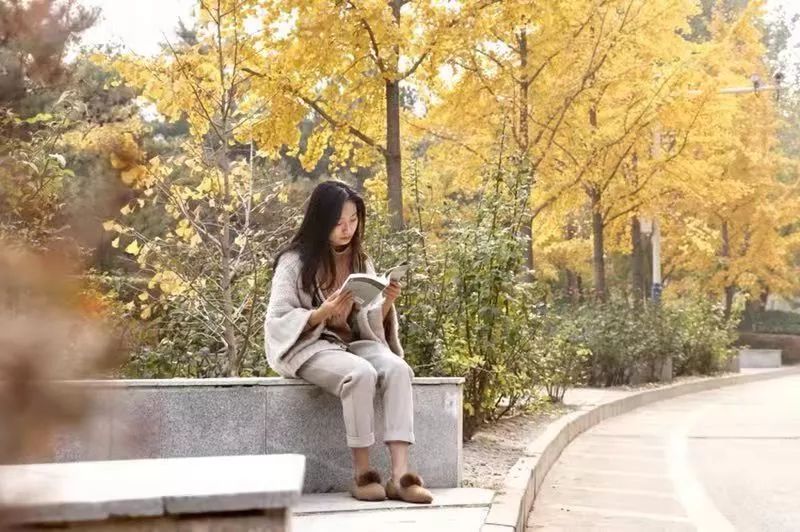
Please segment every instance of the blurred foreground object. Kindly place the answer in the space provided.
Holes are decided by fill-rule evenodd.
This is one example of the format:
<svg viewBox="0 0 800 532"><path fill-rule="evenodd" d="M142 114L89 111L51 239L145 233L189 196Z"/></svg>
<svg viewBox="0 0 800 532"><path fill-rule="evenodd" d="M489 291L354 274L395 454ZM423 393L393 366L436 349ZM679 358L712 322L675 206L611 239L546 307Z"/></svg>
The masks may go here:
<svg viewBox="0 0 800 532"><path fill-rule="evenodd" d="M109 333L112 329L103 322L104 303L101 296L82 286L68 262L55 254L33 254L17 243L0 239L0 464L24 462L34 458L38 461L53 454L55 432L80 421L88 404L87 392L53 385L52 381L60 381L96 377L106 373L118 363L119 345Z"/></svg>

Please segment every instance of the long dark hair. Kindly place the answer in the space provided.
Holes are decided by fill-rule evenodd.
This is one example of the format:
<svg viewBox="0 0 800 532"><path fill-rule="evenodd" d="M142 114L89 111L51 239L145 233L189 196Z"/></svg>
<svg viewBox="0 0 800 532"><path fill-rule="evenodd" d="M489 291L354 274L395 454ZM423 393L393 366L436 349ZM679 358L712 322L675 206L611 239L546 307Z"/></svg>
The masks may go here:
<svg viewBox="0 0 800 532"><path fill-rule="evenodd" d="M330 290L336 278L336 267L329 239L331 233L339 221L345 202L352 201L357 208L358 227L351 240L351 269L355 272L362 272L366 263L366 255L361 248L364 237L366 212L363 198L345 183L331 180L317 184L310 197L301 226L288 245L279 251L274 261L274 268L283 254L292 251L298 251L302 265L301 276L303 290L316 296L317 274L320 273L324 283L323 290Z"/></svg>

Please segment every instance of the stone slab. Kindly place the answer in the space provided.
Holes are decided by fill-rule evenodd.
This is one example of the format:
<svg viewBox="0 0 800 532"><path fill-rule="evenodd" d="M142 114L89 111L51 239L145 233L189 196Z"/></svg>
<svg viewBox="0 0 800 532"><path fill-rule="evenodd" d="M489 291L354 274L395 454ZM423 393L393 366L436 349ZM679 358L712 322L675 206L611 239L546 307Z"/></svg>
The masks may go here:
<svg viewBox="0 0 800 532"><path fill-rule="evenodd" d="M740 360L739 353L737 352L728 359L725 367L725 371L735 373L739 373L741 370Z"/></svg>
<svg viewBox="0 0 800 532"><path fill-rule="evenodd" d="M308 385L300 379L290 379L279 377L225 377L223 378L202 378L140 379L123 379L63 381L65 384L84 387L88 386L98 388L171 388L206 386L211 387L271 386L285 386ZM446 384L464 384L464 378L458 377L419 377L414 379L414 385L420 386Z"/></svg>
<svg viewBox="0 0 800 532"><path fill-rule="evenodd" d="M782 363L791 365L800 364L800 335L775 334L744 332L739 333L738 345L754 348L780 349L782 352Z"/></svg>
<svg viewBox="0 0 800 532"><path fill-rule="evenodd" d="M103 459L143 459L147 458L297 453L307 456L305 493L348 491L352 472L350 451L346 445L340 400L298 379L266 378L228 379L182 379L119 381L65 381L65 387L82 387L95 395L99 407L84 425L59 436L54 456L37 457L36 461L63 461ZM462 378L416 378L413 382L416 444L410 450L412 464L431 488L455 488L461 485L462 455ZM388 453L382 444L383 414L379 393L376 398L376 445L373 449L374 464L385 476L390 471Z"/></svg>
<svg viewBox="0 0 800 532"><path fill-rule="evenodd" d="M49 461L54 453L58 461L111 460L111 413L109 400L113 394L103 390L92 391L80 390L64 390L65 394L76 393L88 393L88 411L82 421L76 425L59 427L56 432L51 453L30 457L30 461L44 462Z"/></svg>
<svg viewBox="0 0 800 532"><path fill-rule="evenodd" d="M295 452L307 456L306 493L342 492L349 490L352 474L352 459L346 444L340 401L315 386L306 385L289 389L275 389L270 393L268 401L269 430L267 434L267 453ZM416 444L410 448L410 461L430 488L451 488L460 485L462 448L461 407L461 389L459 385L445 384L436 386L414 386L414 417ZM372 465L386 476L390 470L388 452L382 444L384 431L383 412L380 397L375 397L375 412L376 446L371 449Z"/></svg>
<svg viewBox="0 0 800 532"><path fill-rule="evenodd" d="M332 521L332 516L323 514L297 516L293 518L292 532L329 532L333 531L352 532L438 532L447 531L470 532L481 532L487 508L418 508L402 509L387 511L368 511L340 514Z"/></svg>
<svg viewBox="0 0 800 532"><path fill-rule="evenodd" d="M260 388L250 387L221 388L201 386L196 388L121 389L115 394L115 403L113 408L111 458L120 459L266 454L266 391Z"/></svg>
<svg viewBox="0 0 800 532"><path fill-rule="evenodd" d="M739 364L740 368L780 368L782 364L782 354L781 350L767 349L739 349Z"/></svg>
<svg viewBox="0 0 800 532"><path fill-rule="evenodd" d="M0 484L4 487L0 495L0 505L16 509L19 522L33 523L98 521L116 517L150 517L166 515L253 511L288 508L296 503L301 494L305 460L301 455L274 455L270 456L244 456L104 461L0 466Z"/></svg>
<svg viewBox="0 0 800 532"><path fill-rule="evenodd" d="M379 502L367 502L355 500L347 493L331 493L329 494L307 494L302 496L298 502L292 509L292 514L296 516L316 514L336 514L348 512L373 511L388 511L406 508L419 508L419 506L399 501L388 500ZM430 505L426 505L425 509L438 508L451 508L488 507L491 503L494 496L494 491L480 488L455 488L453 489L432 489L434 500Z"/></svg>
<svg viewBox="0 0 800 532"><path fill-rule="evenodd" d="M27 532L39 531L44 532L51 532L55 529L60 530L79 530L83 532L191 532L195 531L212 532L287 532L291 530L290 520L285 510L268 510L261 512L184 516L165 516L130 519L115 519L99 521L74 522L67 525L55 524L26 525L23 529Z"/></svg>

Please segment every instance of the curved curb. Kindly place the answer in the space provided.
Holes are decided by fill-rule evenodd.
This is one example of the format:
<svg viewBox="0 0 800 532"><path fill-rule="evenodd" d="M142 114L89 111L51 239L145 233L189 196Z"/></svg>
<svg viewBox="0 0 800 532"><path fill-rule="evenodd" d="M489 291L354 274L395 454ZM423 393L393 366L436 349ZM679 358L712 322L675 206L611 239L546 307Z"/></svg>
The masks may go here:
<svg viewBox="0 0 800 532"><path fill-rule="evenodd" d="M625 413L647 404L680 396L728 386L744 384L782 377L800 373L800 365L776 370L743 375L737 374L669 385L664 387L635 393L625 397L610 400L586 409L571 412L559 418L549 425L544 432L527 447L523 455L508 472L500 489L493 500L480 532L524 532L527 518L540 487L547 473L569 443L586 430L605 420Z"/></svg>

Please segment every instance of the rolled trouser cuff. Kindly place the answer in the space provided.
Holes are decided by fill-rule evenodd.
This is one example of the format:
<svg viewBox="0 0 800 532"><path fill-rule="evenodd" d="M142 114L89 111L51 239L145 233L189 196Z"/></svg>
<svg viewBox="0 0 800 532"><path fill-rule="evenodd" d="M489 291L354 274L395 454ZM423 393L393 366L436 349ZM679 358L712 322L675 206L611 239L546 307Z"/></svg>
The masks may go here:
<svg viewBox="0 0 800 532"><path fill-rule="evenodd" d="M373 446L375 442L375 438L374 434L370 434L365 436L347 436L347 443L348 447L353 448L361 448Z"/></svg>
<svg viewBox="0 0 800 532"><path fill-rule="evenodd" d="M396 441L409 443L410 444L415 444L415 437L413 433L403 432L392 432L384 434L384 442L387 443Z"/></svg>

